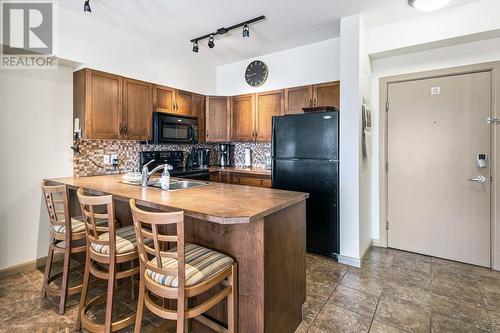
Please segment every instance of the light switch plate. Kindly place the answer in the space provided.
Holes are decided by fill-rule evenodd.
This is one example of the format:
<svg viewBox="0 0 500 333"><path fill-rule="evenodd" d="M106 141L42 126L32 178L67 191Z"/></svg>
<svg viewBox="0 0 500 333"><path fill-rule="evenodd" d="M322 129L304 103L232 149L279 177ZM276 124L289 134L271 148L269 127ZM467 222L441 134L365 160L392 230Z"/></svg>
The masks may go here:
<svg viewBox="0 0 500 333"><path fill-rule="evenodd" d="M104 155L103 156L103 164L110 164L110 155L106 154Z"/></svg>

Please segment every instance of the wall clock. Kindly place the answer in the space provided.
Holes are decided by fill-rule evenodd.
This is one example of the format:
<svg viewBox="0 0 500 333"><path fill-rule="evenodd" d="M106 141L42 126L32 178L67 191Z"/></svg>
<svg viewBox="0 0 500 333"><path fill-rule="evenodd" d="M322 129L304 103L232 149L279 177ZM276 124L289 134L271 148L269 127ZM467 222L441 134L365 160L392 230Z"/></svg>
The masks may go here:
<svg viewBox="0 0 500 333"><path fill-rule="evenodd" d="M261 61L257 60L250 63L247 68L245 72L245 77L246 81L250 86L254 87L258 87L264 84L266 81L269 73L267 65Z"/></svg>

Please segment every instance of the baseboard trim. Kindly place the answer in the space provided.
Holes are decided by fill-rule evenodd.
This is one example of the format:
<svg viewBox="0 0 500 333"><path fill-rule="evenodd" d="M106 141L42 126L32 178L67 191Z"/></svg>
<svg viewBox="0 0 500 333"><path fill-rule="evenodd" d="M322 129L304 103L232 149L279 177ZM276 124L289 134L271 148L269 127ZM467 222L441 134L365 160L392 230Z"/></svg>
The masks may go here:
<svg viewBox="0 0 500 333"><path fill-rule="evenodd" d="M381 247L385 248L388 247L384 244L383 243L380 239L373 239L373 246L377 247Z"/></svg>
<svg viewBox="0 0 500 333"><path fill-rule="evenodd" d="M34 260L19 264L11 266L6 268L0 269L0 278L2 278L17 274L26 272L42 267L46 264L47 257L43 257ZM54 254L53 262L61 261L64 259L64 255L62 253Z"/></svg>
<svg viewBox="0 0 500 333"><path fill-rule="evenodd" d="M355 267L361 267L361 260L359 259L341 255L338 255L338 262L344 264Z"/></svg>

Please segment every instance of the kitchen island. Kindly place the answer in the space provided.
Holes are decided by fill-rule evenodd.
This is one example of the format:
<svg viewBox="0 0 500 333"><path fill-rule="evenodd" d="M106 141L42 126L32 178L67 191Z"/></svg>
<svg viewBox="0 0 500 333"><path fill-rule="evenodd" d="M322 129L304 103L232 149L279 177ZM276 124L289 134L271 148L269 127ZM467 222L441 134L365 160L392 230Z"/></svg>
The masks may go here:
<svg viewBox="0 0 500 333"><path fill-rule="evenodd" d="M294 192L219 183L210 183L209 185L174 191L165 191L150 187L145 188L121 183L121 176L75 177L51 179L50 183L67 185L70 192L71 212L73 216L80 214L74 191L81 187L93 194L110 194L114 196L116 215L123 225L131 224L132 220L128 201L134 198L139 205L163 211L185 211L185 233L186 241L208 247L233 257L239 265L238 282L239 332L246 333L273 332L293 333L302 320L302 305L305 300L305 265L306 241L305 201L308 197L307 193ZM221 304L208 313L222 322L227 322L225 304ZM199 326L193 320L193 332L212 332L207 328Z"/></svg>

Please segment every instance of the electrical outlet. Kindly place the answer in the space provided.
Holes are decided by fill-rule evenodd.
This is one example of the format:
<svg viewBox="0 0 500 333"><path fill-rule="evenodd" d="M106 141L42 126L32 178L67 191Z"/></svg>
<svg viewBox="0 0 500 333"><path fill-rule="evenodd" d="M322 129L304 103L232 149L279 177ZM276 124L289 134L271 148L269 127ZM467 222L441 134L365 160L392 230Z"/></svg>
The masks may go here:
<svg viewBox="0 0 500 333"><path fill-rule="evenodd" d="M106 154L104 155L103 156L103 164L108 165L110 164L110 155Z"/></svg>
<svg viewBox="0 0 500 333"><path fill-rule="evenodd" d="M113 166L117 166L118 164L118 155L116 154L112 154L110 155L111 161L111 163Z"/></svg>

